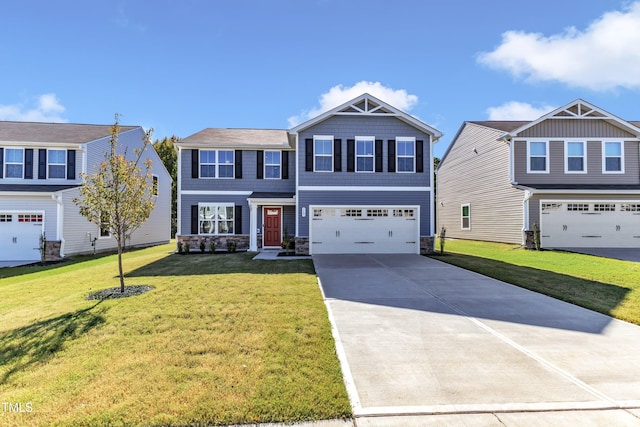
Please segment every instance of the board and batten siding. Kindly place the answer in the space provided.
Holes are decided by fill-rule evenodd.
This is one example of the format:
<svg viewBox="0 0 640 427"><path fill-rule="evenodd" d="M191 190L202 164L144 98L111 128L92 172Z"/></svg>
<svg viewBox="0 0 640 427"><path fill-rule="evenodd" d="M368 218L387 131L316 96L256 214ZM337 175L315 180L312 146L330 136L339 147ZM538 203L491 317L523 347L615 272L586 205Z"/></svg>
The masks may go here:
<svg viewBox="0 0 640 427"><path fill-rule="evenodd" d="M635 136L603 120L593 119L549 119L543 121L536 125L521 132L517 137L532 138L630 138L634 138Z"/></svg>
<svg viewBox="0 0 640 427"><path fill-rule="evenodd" d="M625 173L602 173L602 140L595 140L591 138L585 138L587 145L587 173L565 173L564 140L549 139L549 151L548 155L549 167L549 173L527 173L527 142L519 137L512 142L514 146L514 174L516 183L523 185L552 184L640 184L639 143L636 141L623 141L624 149ZM602 138L606 140L616 140L612 138Z"/></svg>
<svg viewBox="0 0 640 427"><path fill-rule="evenodd" d="M387 206L391 209L395 206L420 206L420 236L431 236L430 223L430 193L426 191L400 191L299 191L298 195L299 223L298 237L309 237L309 218L313 213L309 211L309 206L319 205L328 206L341 206L345 207L356 206ZM303 217L301 212L304 207L307 215Z"/></svg>
<svg viewBox="0 0 640 427"><path fill-rule="evenodd" d="M498 140L505 132L472 123L466 123L437 170L436 213L437 222L436 233L439 234L442 227L446 227L446 236L454 238L512 243L522 243L523 213L523 192L511 186L509 165L510 157L509 146L506 142ZM461 208L463 204L470 204L470 230L462 230Z"/></svg>

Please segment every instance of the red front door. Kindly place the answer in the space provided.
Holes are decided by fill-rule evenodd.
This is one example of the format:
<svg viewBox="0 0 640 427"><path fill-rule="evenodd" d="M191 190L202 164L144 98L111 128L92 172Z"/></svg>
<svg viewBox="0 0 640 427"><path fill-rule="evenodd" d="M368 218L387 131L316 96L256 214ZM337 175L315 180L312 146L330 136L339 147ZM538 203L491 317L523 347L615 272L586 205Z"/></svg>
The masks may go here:
<svg viewBox="0 0 640 427"><path fill-rule="evenodd" d="M282 208L264 208L264 246L280 246L282 241L281 236L281 222Z"/></svg>

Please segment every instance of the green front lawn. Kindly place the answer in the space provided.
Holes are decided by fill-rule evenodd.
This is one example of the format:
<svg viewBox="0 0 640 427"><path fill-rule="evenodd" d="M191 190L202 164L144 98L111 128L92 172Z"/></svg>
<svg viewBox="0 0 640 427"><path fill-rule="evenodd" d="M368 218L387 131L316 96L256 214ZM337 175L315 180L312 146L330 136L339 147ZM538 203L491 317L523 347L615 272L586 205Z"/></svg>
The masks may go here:
<svg viewBox="0 0 640 427"><path fill-rule="evenodd" d="M86 258L53 266L0 270L0 333L0 402L21 403L21 409L32 407L30 412L18 413L0 410L0 425L192 425L311 420L349 416L351 411L325 309L311 261L251 261L252 254L171 255L172 244L125 254L126 285L153 285L155 289L141 296L99 302L85 300L88 293L118 285L116 257Z"/></svg>
<svg viewBox="0 0 640 427"><path fill-rule="evenodd" d="M572 253L556 251L533 251L522 249L519 246L495 243L459 240L445 240L445 256L434 256L439 260L563 300L640 325L640 263L630 262Z"/></svg>

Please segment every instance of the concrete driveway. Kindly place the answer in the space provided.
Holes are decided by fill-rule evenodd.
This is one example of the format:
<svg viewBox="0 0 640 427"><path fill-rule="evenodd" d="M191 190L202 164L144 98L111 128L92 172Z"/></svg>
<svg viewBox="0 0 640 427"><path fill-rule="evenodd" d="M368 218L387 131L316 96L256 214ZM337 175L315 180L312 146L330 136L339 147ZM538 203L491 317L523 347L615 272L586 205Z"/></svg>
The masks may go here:
<svg viewBox="0 0 640 427"><path fill-rule="evenodd" d="M640 262L640 248L557 248L560 250L608 258L631 261Z"/></svg>
<svg viewBox="0 0 640 427"><path fill-rule="evenodd" d="M640 426L640 327L630 324L418 255L318 255L313 257L334 328L337 348L358 426L465 425L507 426L592 425Z"/></svg>

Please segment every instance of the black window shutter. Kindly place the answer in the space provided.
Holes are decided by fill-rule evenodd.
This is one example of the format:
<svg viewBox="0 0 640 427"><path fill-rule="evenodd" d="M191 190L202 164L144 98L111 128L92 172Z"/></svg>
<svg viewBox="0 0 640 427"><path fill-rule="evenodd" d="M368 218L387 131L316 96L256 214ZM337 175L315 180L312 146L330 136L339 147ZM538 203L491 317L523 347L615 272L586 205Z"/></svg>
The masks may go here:
<svg viewBox="0 0 640 427"><path fill-rule="evenodd" d="M3 178L4 164L3 160L4 158L4 149L2 148L0 148L0 178Z"/></svg>
<svg viewBox="0 0 640 427"><path fill-rule="evenodd" d="M192 157L191 161L192 173L192 178L199 178L199 152L196 148L191 150Z"/></svg>
<svg viewBox="0 0 640 427"><path fill-rule="evenodd" d="M353 139L348 139L347 142L347 172L354 172L355 170L355 140Z"/></svg>
<svg viewBox="0 0 640 427"><path fill-rule="evenodd" d="M257 153L257 157L256 178L258 179L263 179L264 171L264 151L258 149Z"/></svg>
<svg viewBox="0 0 640 427"><path fill-rule="evenodd" d="M242 179L242 150L235 150L235 155L234 153L235 160L235 179Z"/></svg>
<svg viewBox="0 0 640 427"><path fill-rule="evenodd" d="M309 172L313 171L313 139L307 138L309 139L305 139L305 171Z"/></svg>
<svg viewBox="0 0 640 427"><path fill-rule="evenodd" d="M424 171L424 142L421 140L417 140L416 143L416 172L419 173L423 173Z"/></svg>
<svg viewBox="0 0 640 427"><path fill-rule="evenodd" d="M47 173L46 175L47 155L46 149L39 149L38 171L38 179L46 179Z"/></svg>
<svg viewBox="0 0 640 427"><path fill-rule="evenodd" d="M388 172L394 172L396 171L396 167L395 144L395 140L388 140Z"/></svg>
<svg viewBox="0 0 640 427"><path fill-rule="evenodd" d="M68 150L67 153L67 179L70 180L75 180L76 178L76 150Z"/></svg>
<svg viewBox="0 0 640 427"><path fill-rule="evenodd" d="M25 149L25 159L24 168L25 166L24 177L26 179L33 179L33 149Z"/></svg>
<svg viewBox="0 0 640 427"><path fill-rule="evenodd" d="M192 205L191 208L191 234L198 234L199 228L198 223L199 217L199 212L198 205Z"/></svg>
<svg viewBox="0 0 640 427"><path fill-rule="evenodd" d="M281 168L282 174L281 172L282 179L289 179L289 151L282 151L281 153L282 159L281 164Z"/></svg>
<svg viewBox="0 0 640 427"><path fill-rule="evenodd" d="M235 234L242 234L242 206L236 205L234 214L235 216Z"/></svg>
<svg viewBox="0 0 640 427"><path fill-rule="evenodd" d="M341 165L342 167L342 143L341 139L335 139L334 142L334 172L341 172L342 170Z"/></svg>
<svg viewBox="0 0 640 427"><path fill-rule="evenodd" d="M375 172L383 172L383 140L375 140Z"/></svg>

